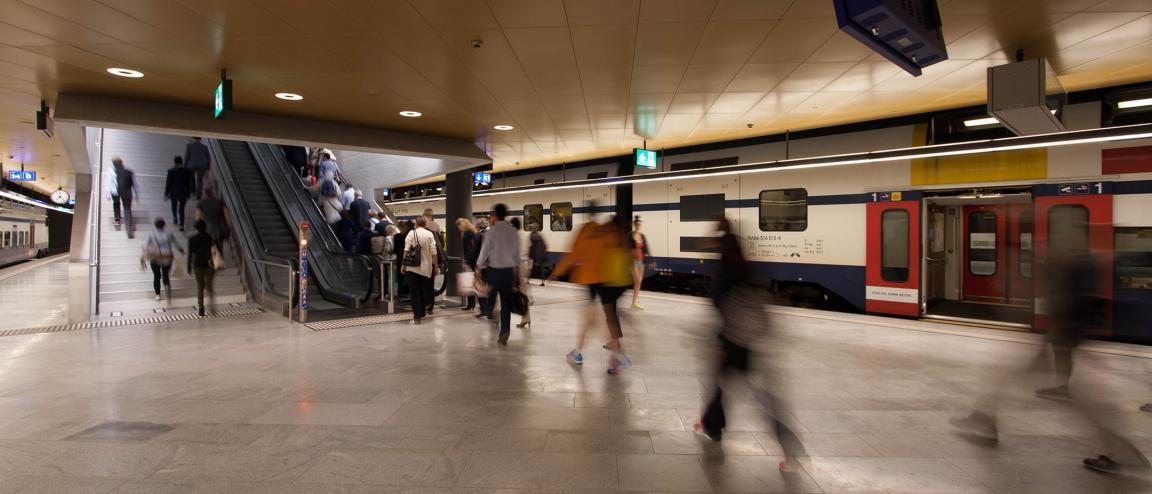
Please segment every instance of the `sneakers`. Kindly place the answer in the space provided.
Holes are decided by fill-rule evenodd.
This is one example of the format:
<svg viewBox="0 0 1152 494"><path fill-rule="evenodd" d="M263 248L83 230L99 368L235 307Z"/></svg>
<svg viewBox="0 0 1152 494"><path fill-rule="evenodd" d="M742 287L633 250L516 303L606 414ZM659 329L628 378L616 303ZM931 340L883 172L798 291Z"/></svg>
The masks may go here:
<svg viewBox="0 0 1152 494"><path fill-rule="evenodd" d="M627 368L632 365L630 359L624 353L614 353L614 354L610 362L610 366L607 371L608 374L614 375Z"/></svg>
<svg viewBox="0 0 1152 494"><path fill-rule="evenodd" d="M1049 399L1060 400L1070 400L1071 396L1068 388L1065 384L1064 386L1056 386L1056 387L1040 389L1035 391L1036 396Z"/></svg>
<svg viewBox="0 0 1152 494"><path fill-rule="evenodd" d="M633 310L644 310L644 307L643 307L636 303L634 303L629 307Z"/></svg>
<svg viewBox="0 0 1152 494"><path fill-rule="evenodd" d="M161 296L160 294L156 294L154 297L155 302L156 301L160 301L161 300Z"/></svg>
<svg viewBox="0 0 1152 494"><path fill-rule="evenodd" d="M573 350L568 353L566 357L567 361L571 364L578 365L583 365L584 361L582 354L577 350Z"/></svg>
<svg viewBox="0 0 1152 494"><path fill-rule="evenodd" d="M1139 408L1141 411L1148 412L1152 412L1152 403L1148 403L1143 405Z"/></svg>
<svg viewBox="0 0 1152 494"><path fill-rule="evenodd" d="M967 416L960 418L953 417L949 422L964 433L990 442L998 442L998 431L993 418L986 414L974 411Z"/></svg>
<svg viewBox="0 0 1152 494"><path fill-rule="evenodd" d="M1099 472L1108 473L1117 473L1121 471L1121 465L1112 460L1106 456L1102 455L1095 458L1087 458L1083 460L1083 465L1088 468Z"/></svg>
<svg viewBox="0 0 1152 494"><path fill-rule="evenodd" d="M113 223L114 225L114 226L118 227L121 226L121 220L119 219L115 219Z"/></svg>

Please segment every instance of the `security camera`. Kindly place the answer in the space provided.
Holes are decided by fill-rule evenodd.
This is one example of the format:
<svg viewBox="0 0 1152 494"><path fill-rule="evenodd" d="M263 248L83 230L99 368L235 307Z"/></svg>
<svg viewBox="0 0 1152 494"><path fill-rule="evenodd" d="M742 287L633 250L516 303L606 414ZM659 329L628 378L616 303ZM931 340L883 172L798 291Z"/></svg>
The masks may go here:
<svg viewBox="0 0 1152 494"><path fill-rule="evenodd" d="M471 44L472 48L477 49L482 47L483 43L483 41L479 39L471 40Z"/></svg>

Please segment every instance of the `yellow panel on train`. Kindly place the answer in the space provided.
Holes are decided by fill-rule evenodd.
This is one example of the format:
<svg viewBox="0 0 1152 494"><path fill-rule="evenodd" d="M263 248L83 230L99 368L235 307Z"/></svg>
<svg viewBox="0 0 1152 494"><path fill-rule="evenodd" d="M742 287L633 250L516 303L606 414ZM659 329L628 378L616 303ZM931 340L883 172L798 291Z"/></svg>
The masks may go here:
<svg viewBox="0 0 1152 494"><path fill-rule="evenodd" d="M1048 149L1028 149L1023 150L911 160L911 185L927 185L1028 180L1047 178Z"/></svg>

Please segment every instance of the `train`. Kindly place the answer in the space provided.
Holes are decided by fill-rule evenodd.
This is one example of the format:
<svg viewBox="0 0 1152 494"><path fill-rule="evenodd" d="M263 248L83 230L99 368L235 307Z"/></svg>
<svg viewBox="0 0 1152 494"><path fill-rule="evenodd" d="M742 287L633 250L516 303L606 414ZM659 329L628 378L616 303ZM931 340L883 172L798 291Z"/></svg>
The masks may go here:
<svg viewBox="0 0 1152 494"><path fill-rule="evenodd" d="M772 287L780 302L803 306L1029 330L1041 328L1046 313L1041 265L1061 247L1071 245L1090 251L1100 264L1098 290L1109 302L1109 319L1097 336L1116 340L1152 343L1144 314L1152 313L1152 199L1152 138L1104 140L988 152L968 152L825 167L805 166L739 171L739 165L914 148L925 144L926 125L917 123L792 139L749 140L665 151L656 170L637 170L637 174L680 172L674 179L630 183L631 212L641 219L657 269L646 274L645 285L686 292L706 292L716 263L714 218L728 216L758 279ZM533 173L530 169L495 181L495 194L475 194L472 210L482 213L498 202L507 204L512 213L540 223L552 258L566 253L580 224L599 212L613 210L621 184L597 184L598 177L620 177L621 164L609 162ZM386 205L400 218L413 217L429 207L443 218L443 197L408 197L402 192ZM600 203L600 211L588 210L589 200ZM698 178L684 170L701 170Z"/></svg>
<svg viewBox="0 0 1152 494"><path fill-rule="evenodd" d="M42 257L49 251L49 237L45 210L41 208L6 199L0 197L0 267L11 265L31 259Z"/></svg>

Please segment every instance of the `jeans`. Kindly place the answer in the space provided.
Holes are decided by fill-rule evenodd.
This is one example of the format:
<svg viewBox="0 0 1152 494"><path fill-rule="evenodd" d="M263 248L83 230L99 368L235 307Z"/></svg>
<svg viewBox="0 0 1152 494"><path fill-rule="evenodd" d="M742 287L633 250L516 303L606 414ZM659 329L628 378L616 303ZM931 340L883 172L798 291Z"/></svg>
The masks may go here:
<svg viewBox="0 0 1152 494"><path fill-rule="evenodd" d="M130 238L134 229L134 222L132 208L132 202L133 198L131 193L127 193L121 192L119 199L123 209L124 215L125 225Z"/></svg>
<svg viewBox="0 0 1152 494"><path fill-rule="evenodd" d="M214 286L215 268L207 267L209 268L195 268L194 273L197 289L197 304L202 313L205 307L204 300L205 291L208 292L210 301L214 300Z"/></svg>
<svg viewBox="0 0 1152 494"><path fill-rule="evenodd" d="M170 291L170 280L169 276L171 268L171 265L164 265L154 262L150 262L150 266L153 274L153 284L155 294L159 296L161 293L161 284Z"/></svg>
<svg viewBox="0 0 1152 494"><path fill-rule="evenodd" d="M121 213L121 200L119 194L111 196L114 215L114 221L121 221L122 218Z"/></svg>
<svg viewBox="0 0 1152 494"><path fill-rule="evenodd" d="M179 225L182 229L185 224L186 216L185 209L186 211L187 198L180 199L174 198L170 199L171 204L174 224Z"/></svg>
<svg viewBox="0 0 1152 494"><path fill-rule="evenodd" d="M427 308L431 300L429 296L432 291L433 279L411 271L407 271L406 276L410 291L410 298L415 320L419 321L425 317Z"/></svg>
<svg viewBox="0 0 1152 494"><path fill-rule="evenodd" d="M498 295L501 304L499 341L503 343L507 341L510 333L511 310L517 281L514 268L485 268L483 272L483 278L489 285L489 308L494 304Z"/></svg>

